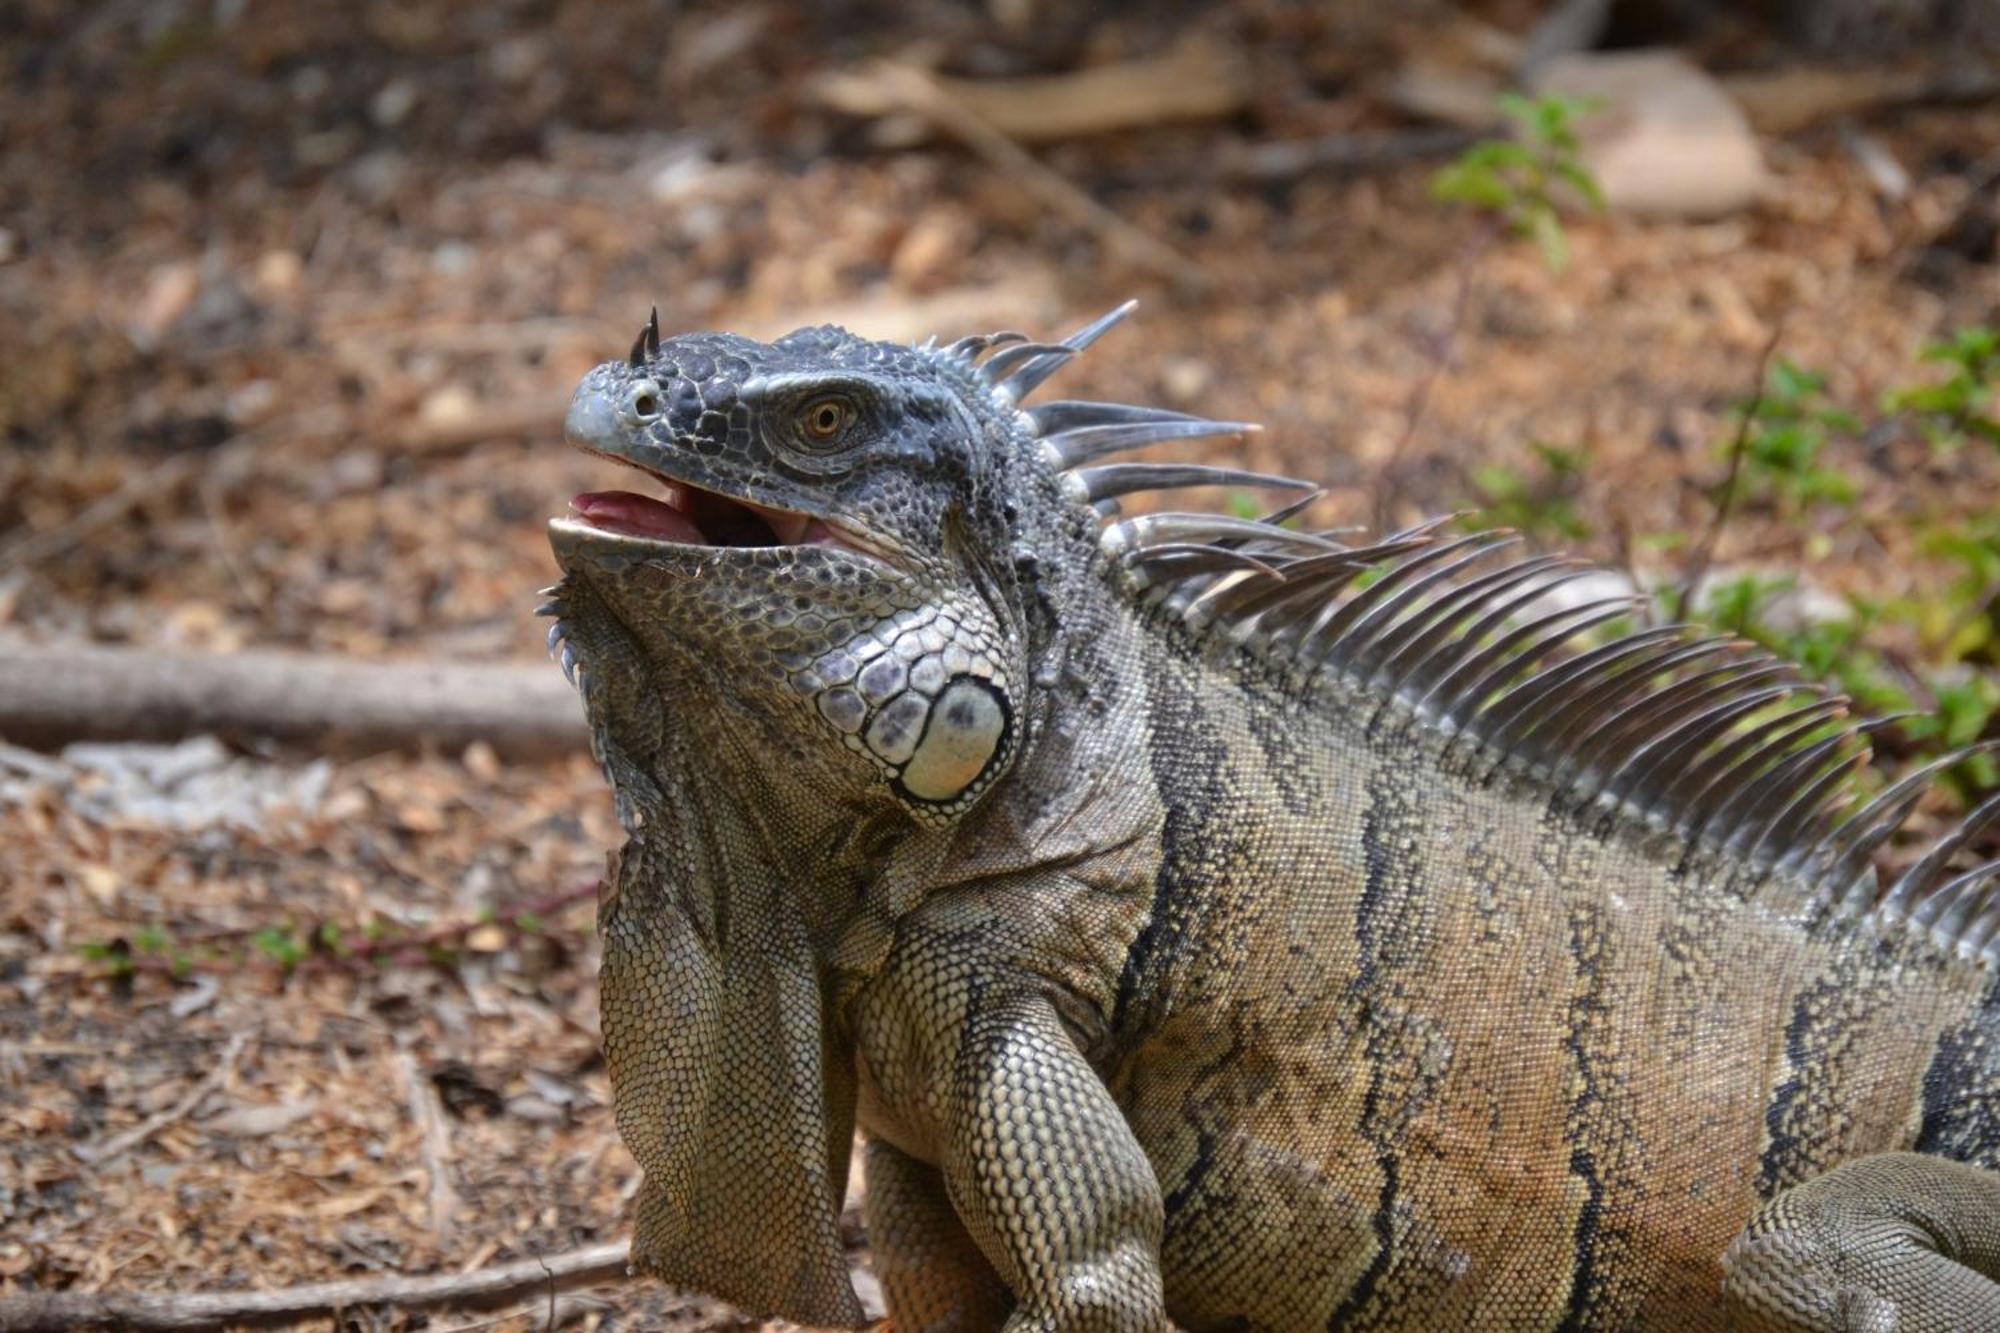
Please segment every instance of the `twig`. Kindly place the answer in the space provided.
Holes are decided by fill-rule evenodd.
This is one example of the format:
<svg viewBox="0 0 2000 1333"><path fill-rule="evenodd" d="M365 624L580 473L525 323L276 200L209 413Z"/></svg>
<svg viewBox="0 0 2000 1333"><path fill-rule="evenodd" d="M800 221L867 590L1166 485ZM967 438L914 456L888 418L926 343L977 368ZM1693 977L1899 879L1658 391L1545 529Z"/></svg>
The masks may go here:
<svg viewBox="0 0 2000 1333"><path fill-rule="evenodd" d="M1213 169L1224 178L1278 185L1313 173L1363 172L1401 166L1411 162L1457 154L1479 138L1474 132L1454 127L1426 127L1378 132L1352 131L1316 137L1229 144L1219 147L1213 164L1176 154L1170 165L1141 179L1180 179L1190 175L1190 168Z"/></svg>
<svg viewBox="0 0 2000 1333"><path fill-rule="evenodd" d="M212 1092L221 1086L233 1070L250 1034L241 1031L231 1038L216 1067L178 1102L135 1126L114 1136L98 1145L74 1145L70 1150L79 1160L94 1165L103 1165L142 1143L167 1126L187 1116ZM4 1302L0 1302L0 1328L8 1327L4 1314Z"/></svg>
<svg viewBox="0 0 2000 1333"><path fill-rule="evenodd" d="M421 1148L429 1181L429 1207L432 1232L441 1248L448 1243L459 1201L449 1177L450 1147L449 1132L435 1089L422 1075L413 1056L406 1050L397 1050L395 1060L411 1117L419 1131Z"/></svg>
<svg viewBox="0 0 2000 1333"><path fill-rule="evenodd" d="M1396 502L1400 499L1403 474L1404 455L1426 417L1433 390L1456 357L1456 344L1468 311L1476 262L1502 233L1498 223L1489 218L1461 249L1455 267L1456 284L1449 321L1443 330L1431 340L1430 363L1406 400L1403 428L1381 471L1381 484L1376 488L1373 523L1377 531L1389 531Z"/></svg>
<svg viewBox="0 0 2000 1333"><path fill-rule="evenodd" d="M374 961L386 955L399 957L419 953L427 953L439 945L448 944L487 923L482 920L460 920L437 925L414 936L395 939L385 938L370 940L355 948L346 957L362 961ZM522 917L547 917L564 908L582 901L595 899L602 891L602 880L593 880L528 902L506 911L501 919L517 922Z"/></svg>
<svg viewBox="0 0 2000 1333"><path fill-rule="evenodd" d="M1784 324L1782 317L1774 321L1772 330L1757 358L1753 393L1743 408L1730 450L1728 466L1711 519L1684 569L1675 597L1674 615L1678 618L1688 614L1696 587L1708 572L1722 531L1734 508L1742 465L1747 449L1751 429L1765 398L1768 367L1782 338Z"/></svg>
<svg viewBox="0 0 2000 1333"><path fill-rule="evenodd" d="M947 92L931 76L911 66L888 63L878 66L873 75L881 87L901 104L987 159L992 165L1017 177L1023 186L1041 197L1049 207L1069 217L1136 261L1176 284L1198 288L1207 285L1206 275L1188 257L1128 221L1033 156Z"/></svg>
<svg viewBox="0 0 2000 1333"><path fill-rule="evenodd" d="M162 497L194 478L199 470L207 474L218 494L255 463L263 447L276 436L305 437L324 433L293 419L270 423L234 437L205 455L178 452L131 476L115 490L90 503L52 529L17 535L0 545L0 570L31 567L60 555L122 518L127 512L149 500Z"/></svg>
<svg viewBox="0 0 2000 1333"><path fill-rule="evenodd" d="M429 960L438 947L450 945L490 922L485 918L444 922L412 936L373 939L339 952L315 952L297 966L299 973L353 971L358 965L380 962L415 963ZM242 959L171 957L147 954L120 956L116 965L121 971L154 973L180 979L193 972L239 976L245 967ZM595 880L500 911L499 921L517 923L524 917L547 918L576 903L597 898L602 890L602 880ZM226 941L241 941L267 927L221 929L186 941L191 949L212 950Z"/></svg>
<svg viewBox="0 0 2000 1333"><path fill-rule="evenodd" d="M190 1293L60 1292L0 1296L0 1330L9 1333L50 1333L77 1328L115 1326L143 1330L208 1330L234 1325L272 1326L323 1318L336 1312L375 1307L411 1309L448 1305L484 1309L536 1300L545 1289L569 1289L622 1281L627 1277L628 1243L620 1240L545 1258L535 1258L463 1273L348 1280L263 1291L223 1291Z"/></svg>
<svg viewBox="0 0 2000 1333"><path fill-rule="evenodd" d="M2000 607L2000 578L1990 582L1968 603L1958 611L1946 628L1940 641L1949 644L1980 617L1988 614Z"/></svg>
<svg viewBox="0 0 2000 1333"><path fill-rule="evenodd" d="M610 1303L598 1296L576 1296L550 1297L544 1326L550 1329L565 1327L591 1312L601 1312L610 1308ZM540 1311L542 1301L538 1300L507 1308L473 1321L441 1329L437 1333L479 1333L512 1320L531 1317Z"/></svg>
<svg viewBox="0 0 2000 1333"><path fill-rule="evenodd" d="M97 499L55 527L44 531L19 534L0 546L0 570L31 567L59 555L114 523L146 499L169 493L193 475L195 460L191 454L174 454L151 467L130 475L117 489Z"/></svg>

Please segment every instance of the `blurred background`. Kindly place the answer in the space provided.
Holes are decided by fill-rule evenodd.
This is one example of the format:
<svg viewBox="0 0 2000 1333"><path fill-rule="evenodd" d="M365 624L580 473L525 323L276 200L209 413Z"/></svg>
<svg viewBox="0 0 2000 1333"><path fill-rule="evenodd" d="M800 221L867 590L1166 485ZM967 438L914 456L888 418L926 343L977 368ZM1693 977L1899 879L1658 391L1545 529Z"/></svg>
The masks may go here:
<svg viewBox="0 0 2000 1333"><path fill-rule="evenodd" d="M1060 391L1264 422L1265 434L1181 451L1321 479L1324 521L1392 524L1451 510L1591 554L1671 616L1689 610L1762 640L1877 710L1921 713L1879 739L1888 766L2000 731L2000 4L1992 0L1547 0L1088 5L1061 0L802 5L420 0L13 0L0 17L0 1301L56 1291L188 1291L474 1270L619 1239L636 1172L613 1131L595 1031L593 881L618 832L532 608L555 573L541 527L572 493L618 481L562 446L559 421L577 378L624 348L655 305L665 332L715 326L766 336L820 321L903 341L1004 328L1055 336L1134 295L1141 312L1064 376ZM342 1316L362 1327L729 1325L735 1315L639 1284L503 1291L499 1316L391 1308ZM1956 771L1938 808L1999 777L1990 765Z"/></svg>

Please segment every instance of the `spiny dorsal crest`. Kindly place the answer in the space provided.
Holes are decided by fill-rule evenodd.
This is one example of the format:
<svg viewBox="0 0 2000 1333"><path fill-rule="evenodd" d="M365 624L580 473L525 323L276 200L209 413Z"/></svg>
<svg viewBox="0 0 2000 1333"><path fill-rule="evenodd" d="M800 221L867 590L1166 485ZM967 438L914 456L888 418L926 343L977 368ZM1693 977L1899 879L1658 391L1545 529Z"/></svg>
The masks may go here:
<svg viewBox="0 0 2000 1333"><path fill-rule="evenodd" d="M1053 401L1020 410L1020 417L1074 497L1106 518L1101 541L1127 590L1157 623L1177 625L1196 642L1226 641L1282 673L1302 696L1311 692L1370 710L1370 728L1396 709L1442 741L1447 759L1489 783L1505 771L1539 783L1556 806L1608 833L1621 818L1680 838L1690 864L1699 853L1731 878L1800 887L1815 918L1875 915L1905 923L1969 960L2000 962L2000 859L1955 871L1952 864L2000 820L2000 792L1986 798L1883 891L1873 858L1904 824L1934 776L2000 741L1975 745L1922 766L1867 798L1853 794L1852 777L1869 763L1869 733L1898 719L1850 720L1846 700L1798 679L1795 667L1738 638L1680 624L1622 632L1605 642L1578 648L1582 635L1639 611L1641 597L1562 598L1561 591L1595 571L1580 559L1520 554L1518 536L1500 530L1447 537L1451 514L1359 546L1342 542L1345 531L1302 531L1283 526L1324 493L1310 481L1193 464L1099 461L1148 444L1253 432L1257 426L1114 402ZM1014 331L972 336L927 352L982 380L1003 407L1011 408L1135 309L1130 301L1057 343L1037 343ZM1192 512L1154 512L1121 519L1119 499L1139 492L1199 486L1276 487L1306 494L1261 520Z"/></svg>

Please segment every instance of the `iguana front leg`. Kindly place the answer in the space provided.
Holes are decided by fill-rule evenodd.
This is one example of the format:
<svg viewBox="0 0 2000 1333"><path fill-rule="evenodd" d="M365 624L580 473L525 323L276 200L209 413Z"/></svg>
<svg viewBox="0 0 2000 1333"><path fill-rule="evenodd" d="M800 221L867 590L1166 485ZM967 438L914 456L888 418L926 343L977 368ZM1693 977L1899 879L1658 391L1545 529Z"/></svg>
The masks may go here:
<svg viewBox="0 0 2000 1333"><path fill-rule="evenodd" d="M1851 1161L1781 1193L1760 1209L1722 1256L1725 1293L1755 1328L1795 1333L1946 1333L1974 1329L2000 1329L2000 1174L1938 1157L1909 1153L1885 1153Z"/></svg>
<svg viewBox="0 0 2000 1333"><path fill-rule="evenodd" d="M1014 1304L1006 1288L954 1212L941 1171L873 1137L866 1143L866 1214L873 1265L895 1319L896 1333L982 1333L999 1328Z"/></svg>
<svg viewBox="0 0 2000 1333"><path fill-rule="evenodd" d="M1018 1298L1007 1333L1046 1330L1068 1333L1156 1333L1167 1328L1159 1258L1164 1219L1161 1193L1149 1162L1112 1097L1070 1038L1049 1002L1036 996L968 1004L949 1082L943 1173L952 1203L971 1235Z"/></svg>

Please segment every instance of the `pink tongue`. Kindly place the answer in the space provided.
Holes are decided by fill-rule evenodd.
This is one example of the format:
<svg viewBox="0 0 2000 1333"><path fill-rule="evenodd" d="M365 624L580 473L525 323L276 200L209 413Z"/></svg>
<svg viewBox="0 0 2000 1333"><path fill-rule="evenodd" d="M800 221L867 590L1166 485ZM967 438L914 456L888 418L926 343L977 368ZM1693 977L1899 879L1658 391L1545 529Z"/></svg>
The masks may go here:
<svg viewBox="0 0 2000 1333"><path fill-rule="evenodd" d="M625 491L581 493L571 500L571 508L586 521L597 527L680 543L704 544L703 533L685 514L667 504L649 497Z"/></svg>

